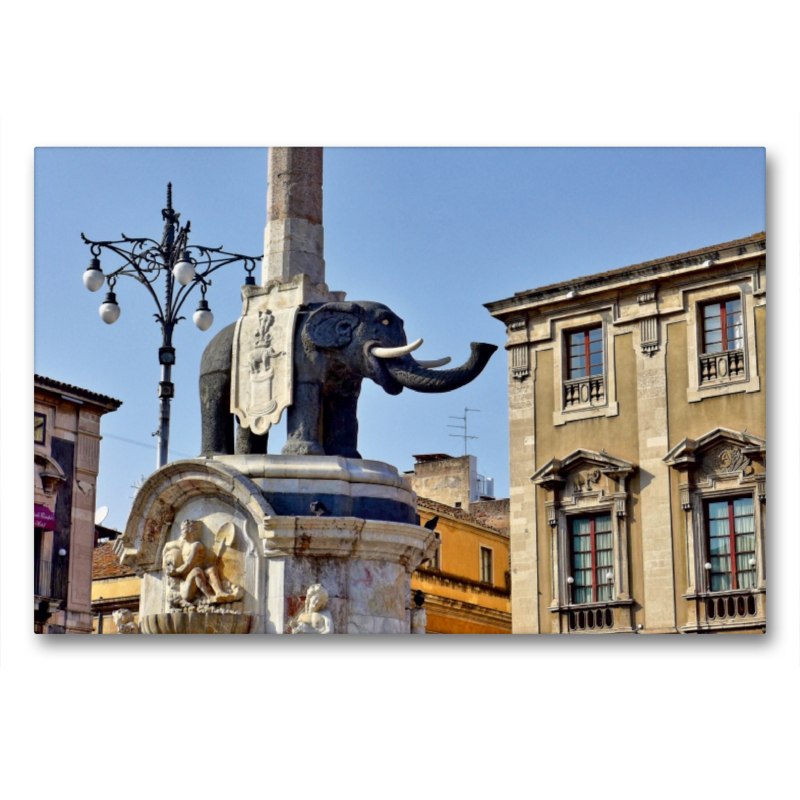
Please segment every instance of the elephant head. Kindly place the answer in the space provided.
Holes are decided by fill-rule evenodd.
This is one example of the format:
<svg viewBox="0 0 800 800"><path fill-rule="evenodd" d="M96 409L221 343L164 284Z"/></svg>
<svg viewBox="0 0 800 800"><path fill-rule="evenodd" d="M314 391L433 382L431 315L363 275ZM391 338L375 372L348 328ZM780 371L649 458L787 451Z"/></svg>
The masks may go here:
<svg viewBox="0 0 800 800"><path fill-rule="evenodd" d="M405 387L418 392L439 393L454 390L472 381L480 374L497 347L491 344L471 343L472 353L468 361L457 369L441 370L435 368L449 363L450 358L433 361L417 361L410 354L424 343L419 339L409 344L406 337L403 320L384 304L370 302L333 302L322 305L309 315L302 333L303 346L307 353L313 349L324 352L331 361L340 363L362 377L369 377L391 395L399 394Z"/></svg>
<svg viewBox="0 0 800 800"><path fill-rule="evenodd" d="M479 375L496 349L496 345L472 343L472 357L461 367L445 370L435 368L450 362L449 358L433 362L415 360L410 354L422 344L421 338L408 344L402 320L387 305L371 302L331 302L311 306L299 313L292 354L293 386L292 403L287 408L287 442L282 452L287 455L335 455L360 459L357 447L358 430L357 404L363 379L368 377L390 394L397 395L405 388L421 392L447 392L467 384ZM230 325L214 338L205 350L201 364L200 391L203 431L203 455L238 453L266 453L268 434L259 435L239 426L234 440L233 419L230 412L232 349L235 325Z"/></svg>

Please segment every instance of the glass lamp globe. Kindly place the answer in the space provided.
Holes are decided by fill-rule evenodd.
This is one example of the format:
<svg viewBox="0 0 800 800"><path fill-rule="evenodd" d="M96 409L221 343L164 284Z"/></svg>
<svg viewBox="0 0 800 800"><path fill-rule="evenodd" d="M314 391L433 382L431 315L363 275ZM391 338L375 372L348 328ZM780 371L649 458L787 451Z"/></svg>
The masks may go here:
<svg viewBox="0 0 800 800"><path fill-rule="evenodd" d="M100 267L100 261L96 258L92 258L89 266L83 275L83 282L88 289L93 292L97 291L104 285L105 277Z"/></svg>
<svg viewBox="0 0 800 800"><path fill-rule="evenodd" d="M193 316L193 322L201 331L205 331L209 329L213 323L214 319L214 314L210 311L207 300L200 300L199 305Z"/></svg>
<svg viewBox="0 0 800 800"><path fill-rule="evenodd" d="M120 314L120 308L116 300L115 292L108 292L104 301L99 310L100 317L106 324L113 324L118 318Z"/></svg>
<svg viewBox="0 0 800 800"><path fill-rule="evenodd" d="M194 280L195 274L195 269L193 264L186 253L183 253L173 268L173 274L175 278L181 285L185 286L189 284Z"/></svg>

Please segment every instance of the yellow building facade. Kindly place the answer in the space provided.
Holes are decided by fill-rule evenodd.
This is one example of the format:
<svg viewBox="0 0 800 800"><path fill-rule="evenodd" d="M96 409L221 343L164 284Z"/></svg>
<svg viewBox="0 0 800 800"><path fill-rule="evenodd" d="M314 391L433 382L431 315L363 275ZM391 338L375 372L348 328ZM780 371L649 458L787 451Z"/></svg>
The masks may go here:
<svg viewBox="0 0 800 800"><path fill-rule="evenodd" d="M739 240L528 291L486 305L491 314L506 325L508 354L511 488L510 524L514 633L763 633L766 623L766 235L761 233Z"/></svg>
<svg viewBox="0 0 800 800"><path fill-rule="evenodd" d="M441 540L437 557L412 573L411 590L423 592L427 617L427 634L511 634L510 576L508 571L509 559L509 542L508 535L482 524L469 513L423 498L418 498L418 512L423 525L434 517L438 517L436 531Z"/></svg>
<svg viewBox="0 0 800 800"><path fill-rule="evenodd" d="M92 610L94 614L93 632L99 634L117 634L117 629L113 619L113 612L123 609L129 609L138 623L138 616L141 586L141 579L130 569L122 565L113 550L113 542L100 540L94 551L92 573Z"/></svg>

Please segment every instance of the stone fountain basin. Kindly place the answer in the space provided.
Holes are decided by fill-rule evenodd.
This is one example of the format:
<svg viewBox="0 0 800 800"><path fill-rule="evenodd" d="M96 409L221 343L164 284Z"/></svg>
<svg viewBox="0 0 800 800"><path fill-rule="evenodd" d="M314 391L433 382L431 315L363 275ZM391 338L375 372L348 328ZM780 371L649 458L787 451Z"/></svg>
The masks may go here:
<svg viewBox="0 0 800 800"><path fill-rule="evenodd" d="M144 616L140 622L141 634L249 634L255 630L256 616L251 614L225 614L190 612L179 612L150 615Z"/></svg>

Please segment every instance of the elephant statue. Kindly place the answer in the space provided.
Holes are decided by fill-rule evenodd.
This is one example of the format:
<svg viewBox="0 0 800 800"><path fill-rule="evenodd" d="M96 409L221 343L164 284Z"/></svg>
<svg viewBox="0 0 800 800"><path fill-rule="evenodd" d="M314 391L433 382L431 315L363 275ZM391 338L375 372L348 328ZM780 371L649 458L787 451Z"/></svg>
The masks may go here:
<svg viewBox="0 0 800 800"><path fill-rule="evenodd" d="M293 399L287 410L287 442L281 453L285 455L333 455L361 459L357 446L358 431L357 404L363 379L370 378L391 395L397 395L405 388L420 392L438 393L454 390L470 382L480 374L497 348L493 344L471 343L471 357L461 367L445 370L435 369L449 362L449 358L434 362L417 361L410 354L423 343L421 339L408 345L402 320L387 306L379 303L338 301L311 304L298 313L293 344ZM231 369L235 322L219 332L205 349L201 362L200 385L202 424L202 455L242 453L266 453L268 434L258 435L240 426L234 432L234 416L230 413Z"/></svg>

